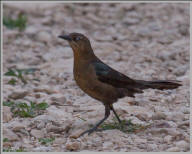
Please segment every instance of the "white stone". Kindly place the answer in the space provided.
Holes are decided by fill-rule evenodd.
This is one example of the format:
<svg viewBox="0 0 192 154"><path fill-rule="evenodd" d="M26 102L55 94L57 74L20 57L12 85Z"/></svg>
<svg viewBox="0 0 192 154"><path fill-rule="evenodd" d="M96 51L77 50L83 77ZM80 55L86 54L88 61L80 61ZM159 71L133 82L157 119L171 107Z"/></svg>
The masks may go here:
<svg viewBox="0 0 192 154"><path fill-rule="evenodd" d="M171 127L176 128L177 126L177 124L175 122L171 121L167 121L167 122Z"/></svg>
<svg viewBox="0 0 192 154"><path fill-rule="evenodd" d="M167 113L167 118L165 119L176 122L177 121L183 121L185 116L186 115L181 112L170 112L172 113Z"/></svg>
<svg viewBox="0 0 192 154"><path fill-rule="evenodd" d="M9 125L13 131L18 132L16 131L20 131L20 130L25 128L25 127L24 123L22 123L18 121L12 121Z"/></svg>
<svg viewBox="0 0 192 154"><path fill-rule="evenodd" d="M47 125L46 129L48 133L49 132L60 133L66 131L68 131L71 127L72 124L71 121L65 121L61 127L53 125L49 124L51 125Z"/></svg>
<svg viewBox="0 0 192 154"><path fill-rule="evenodd" d="M47 152L52 150L52 147L42 146L41 146L34 148L33 151L38 152Z"/></svg>
<svg viewBox="0 0 192 154"><path fill-rule="evenodd" d="M54 138L56 139L52 142L55 144L59 144L57 145L64 144L66 141L66 139L61 137L62 138Z"/></svg>
<svg viewBox="0 0 192 154"><path fill-rule="evenodd" d="M54 9L54 8L59 6L61 4L51 4L47 3L47 4L40 5L37 3L23 3L19 4L7 3L6 6L7 6L14 10L18 10L29 13L29 14L33 13L32 14L36 13L37 14L42 11L44 11L48 9Z"/></svg>
<svg viewBox="0 0 192 154"><path fill-rule="evenodd" d="M126 18L123 20L123 24L128 25L126 26L138 24L140 21L140 19L136 18Z"/></svg>
<svg viewBox="0 0 192 154"><path fill-rule="evenodd" d="M18 141L19 139L19 137L11 130L7 128L3 128L3 138L8 138L9 141Z"/></svg>
<svg viewBox="0 0 192 154"><path fill-rule="evenodd" d="M180 134L180 132L175 129L177 128L153 128L149 130L150 133L154 135L157 134L162 134L162 133L173 136L176 136Z"/></svg>
<svg viewBox="0 0 192 154"><path fill-rule="evenodd" d="M189 148L190 144L183 140L179 141L175 143L177 147L181 148L185 150L188 148Z"/></svg>
<svg viewBox="0 0 192 154"><path fill-rule="evenodd" d="M147 147L150 151L157 151L158 147L155 143L153 144L148 144Z"/></svg>
<svg viewBox="0 0 192 154"><path fill-rule="evenodd" d="M138 138L134 140L135 142L140 143L146 143L147 141L147 139L144 139Z"/></svg>
<svg viewBox="0 0 192 154"><path fill-rule="evenodd" d="M103 143L103 149L110 149L114 146L112 142L111 141L107 141Z"/></svg>
<svg viewBox="0 0 192 154"><path fill-rule="evenodd" d="M65 105L66 101L65 95L64 97L62 94L53 94L53 96L52 94L50 98L52 102L51 103L51 104L58 105Z"/></svg>
<svg viewBox="0 0 192 154"><path fill-rule="evenodd" d="M80 129L74 130L73 128L72 133L70 136L70 138L72 138L77 139L81 134L84 130L83 130L79 128Z"/></svg>
<svg viewBox="0 0 192 154"><path fill-rule="evenodd" d="M166 150L168 152L180 152L180 148L176 147L172 147Z"/></svg>
<svg viewBox="0 0 192 154"><path fill-rule="evenodd" d="M54 89L47 85L42 86L38 87L37 87L32 90L35 92L40 92L50 94L56 93L56 91Z"/></svg>
<svg viewBox="0 0 192 154"><path fill-rule="evenodd" d="M18 90L17 88L17 90L11 93L8 97L12 99L20 99L24 98L28 93L29 95L29 92L25 90Z"/></svg>
<svg viewBox="0 0 192 154"><path fill-rule="evenodd" d="M34 130L31 130L30 134L35 137L38 138L43 138L45 134L44 133L42 130L32 129Z"/></svg>
<svg viewBox="0 0 192 154"><path fill-rule="evenodd" d="M48 115L49 115L57 119L64 120L73 119L72 116L72 114L64 111L63 109L59 109L54 106L51 106L47 108Z"/></svg>
<svg viewBox="0 0 192 154"><path fill-rule="evenodd" d="M37 34L38 29L34 26L27 26L25 32L28 34Z"/></svg>
<svg viewBox="0 0 192 154"><path fill-rule="evenodd" d="M53 117L49 115L40 115L38 116L34 118L33 118L32 122L39 121L43 121L45 123L56 121L58 120Z"/></svg>
<svg viewBox="0 0 192 154"><path fill-rule="evenodd" d="M65 145L66 149L71 151L75 151L80 149L80 143L76 141L72 142L71 141L67 141L67 143Z"/></svg>
<svg viewBox="0 0 192 154"><path fill-rule="evenodd" d="M164 142L168 143L169 145L172 141L173 137L169 135L168 135L164 137Z"/></svg>
<svg viewBox="0 0 192 154"><path fill-rule="evenodd" d="M51 40L51 33L50 33L46 31L39 31L41 32L37 33L37 40L41 41L42 42L49 43Z"/></svg>
<svg viewBox="0 0 192 154"><path fill-rule="evenodd" d="M165 119L166 118L166 114L162 112L156 112L152 117L153 120L158 120Z"/></svg>
<svg viewBox="0 0 192 154"><path fill-rule="evenodd" d="M3 122L9 122L13 117L12 118L12 113L10 109L11 108L7 106L3 106Z"/></svg>

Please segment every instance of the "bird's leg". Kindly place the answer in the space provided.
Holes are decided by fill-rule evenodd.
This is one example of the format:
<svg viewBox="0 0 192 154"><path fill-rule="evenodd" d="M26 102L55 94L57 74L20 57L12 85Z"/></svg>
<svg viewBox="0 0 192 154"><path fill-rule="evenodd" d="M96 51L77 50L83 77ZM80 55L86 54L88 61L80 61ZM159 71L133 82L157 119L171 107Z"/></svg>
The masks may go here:
<svg viewBox="0 0 192 154"><path fill-rule="evenodd" d="M110 105L110 109L112 110L116 117L119 123L121 123L121 121L119 117L113 107L113 105Z"/></svg>
<svg viewBox="0 0 192 154"><path fill-rule="evenodd" d="M119 123L122 124L122 122L119 117L115 110L114 111L113 105L110 105L110 109L112 110L116 117ZM125 124L129 126L131 124L127 123Z"/></svg>
<svg viewBox="0 0 192 154"><path fill-rule="evenodd" d="M79 137L87 133L89 134L87 135L89 135L95 131L98 127L100 125L109 117L110 113L110 107L107 105L105 105L105 114L104 118L100 121L92 128L87 130L82 133L81 133Z"/></svg>

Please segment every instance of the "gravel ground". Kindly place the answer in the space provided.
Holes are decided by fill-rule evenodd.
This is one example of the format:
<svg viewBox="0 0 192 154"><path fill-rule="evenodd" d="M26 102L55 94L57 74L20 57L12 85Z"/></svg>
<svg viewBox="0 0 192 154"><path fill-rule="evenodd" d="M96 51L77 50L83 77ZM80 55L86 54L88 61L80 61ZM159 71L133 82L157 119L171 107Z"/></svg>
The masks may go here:
<svg viewBox="0 0 192 154"><path fill-rule="evenodd" d="M16 4L12 3L4 5L4 15L10 15L13 19L21 12L27 16L27 25L24 31L3 27L3 73L7 72L10 68L23 69L34 68L38 70L33 73L24 76L27 81L26 85L19 79L15 77L3 76L3 98L4 102L11 101L15 103L24 102L28 104L32 101L38 104L45 102L49 105L45 110L41 110L36 116L29 118L14 116L10 106L3 106L3 137L4 139L3 148L15 150L20 149L27 151L130 151L190 151L190 145L189 118L190 113L189 90L189 3L157 3L87 4L61 4L57 3L41 4ZM94 124L104 116L104 108L102 104L88 96L78 88L73 78L73 55L72 51L66 42L57 38L60 33L79 32L84 34L90 38L95 54L107 64L132 78L148 80L164 79L181 80L183 85L177 89L164 91L148 89L142 94L137 94L135 99L127 97L118 100L114 107L121 118L127 120L131 119L134 124L150 125L150 127L138 132L125 133L117 129L104 130L95 132L89 136L87 135L77 138L78 134L88 128L90 124ZM106 123L112 123L114 115L112 113ZM48 142L43 144L41 139L54 139ZM16 81L15 85L11 85L9 81L14 78Z"/></svg>

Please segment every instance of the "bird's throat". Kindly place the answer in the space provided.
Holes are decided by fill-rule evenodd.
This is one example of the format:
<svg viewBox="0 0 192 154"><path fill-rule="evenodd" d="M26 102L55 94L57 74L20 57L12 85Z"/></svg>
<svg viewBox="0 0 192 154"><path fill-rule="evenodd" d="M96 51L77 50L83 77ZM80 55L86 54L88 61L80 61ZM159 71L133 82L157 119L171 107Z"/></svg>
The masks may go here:
<svg viewBox="0 0 192 154"><path fill-rule="evenodd" d="M93 51L79 51L81 50L75 51L73 49L74 59L74 67L85 66L90 62L96 60L94 59L98 59L97 58L94 53Z"/></svg>

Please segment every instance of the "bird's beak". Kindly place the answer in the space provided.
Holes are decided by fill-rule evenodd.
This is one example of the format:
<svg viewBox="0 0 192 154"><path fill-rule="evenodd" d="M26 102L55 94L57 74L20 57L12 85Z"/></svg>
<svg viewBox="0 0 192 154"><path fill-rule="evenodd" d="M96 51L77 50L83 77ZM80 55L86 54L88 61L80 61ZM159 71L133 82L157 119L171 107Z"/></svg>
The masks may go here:
<svg viewBox="0 0 192 154"><path fill-rule="evenodd" d="M68 35L59 35L58 37L62 39L64 39L68 41L71 41L73 39Z"/></svg>

